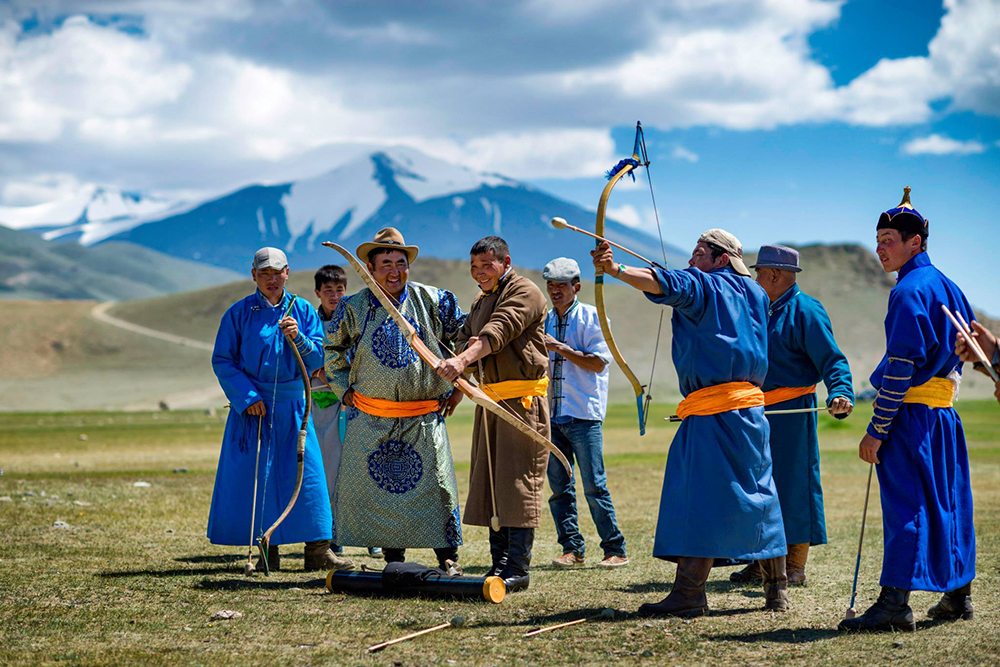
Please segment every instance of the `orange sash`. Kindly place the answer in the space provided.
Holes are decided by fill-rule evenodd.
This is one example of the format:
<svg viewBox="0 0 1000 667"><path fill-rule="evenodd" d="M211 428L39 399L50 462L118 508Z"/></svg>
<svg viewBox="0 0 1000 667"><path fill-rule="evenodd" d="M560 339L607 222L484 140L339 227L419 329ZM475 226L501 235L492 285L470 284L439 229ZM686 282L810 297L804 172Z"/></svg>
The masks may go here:
<svg viewBox="0 0 1000 667"><path fill-rule="evenodd" d="M678 404L677 413L682 420L689 416L705 416L750 407L764 406L764 393L756 386L748 382L730 382L722 384L703 388L691 393Z"/></svg>
<svg viewBox="0 0 1000 667"><path fill-rule="evenodd" d="M441 404L438 400L406 401L394 401L386 399L368 397L354 390L354 405L361 411L374 416L395 418L420 416L436 412Z"/></svg>
<svg viewBox="0 0 1000 667"><path fill-rule="evenodd" d="M953 401L955 390L955 384L947 378L933 377L922 385L911 386L904 395L903 403L917 403L926 405L933 408L942 408L953 407Z"/></svg>
<svg viewBox="0 0 1000 667"><path fill-rule="evenodd" d="M797 398L803 396L816 393L816 385L805 387L780 387L764 392L764 405L768 406Z"/></svg>
<svg viewBox="0 0 1000 667"><path fill-rule="evenodd" d="M522 406L526 410L531 408L533 397L546 397L549 380L548 376L544 376L539 380L511 380L487 384L480 386L486 394L495 400L520 399Z"/></svg>

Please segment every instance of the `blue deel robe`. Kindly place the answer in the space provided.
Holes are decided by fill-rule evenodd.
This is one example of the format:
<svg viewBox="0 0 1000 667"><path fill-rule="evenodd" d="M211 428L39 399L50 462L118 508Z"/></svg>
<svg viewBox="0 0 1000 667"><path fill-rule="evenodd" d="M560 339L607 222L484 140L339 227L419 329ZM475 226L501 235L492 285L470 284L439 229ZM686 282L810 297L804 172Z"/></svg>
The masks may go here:
<svg viewBox="0 0 1000 667"><path fill-rule="evenodd" d="M781 387L806 387L824 381L828 393L827 406L837 397L844 397L854 404L853 382L847 359L835 341L830 319L821 303L794 285L770 305L768 329L768 370L762 389L766 391ZM814 413L768 415L773 473L782 511L786 542L790 544L825 544L827 540L820 472L817 430L818 414ZM816 394L809 395L769 405L766 410L816 408Z"/></svg>
<svg viewBox="0 0 1000 667"><path fill-rule="evenodd" d="M950 591L965 585L975 577L975 541L972 497L966 444L961 420L954 408L932 408L922 404L902 403L902 397L910 387L922 384L934 377L959 377L961 364L954 352L956 331L940 308L942 304L971 322L974 313L961 290L931 263L927 253L918 253L899 270L896 285L890 293L885 323L887 352L869 379L878 390L873 418L867 432L883 442L877 453L881 463L877 465L883 516L884 548L881 584L907 590Z"/></svg>
<svg viewBox="0 0 1000 667"><path fill-rule="evenodd" d="M676 561L677 557L714 557L717 565L782 556L787 552L779 502L772 475L768 425L761 406L706 416L690 416L682 422L669 449L653 551L654 557ZM759 285L728 267L708 273L692 267L684 270L653 270L663 295L645 294L654 303L673 306L672 324L673 330L672 354L683 395L710 386L739 381L761 386L767 371L767 325L768 297Z"/></svg>
<svg viewBox="0 0 1000 667"><path fill-rule="evenodd" d="M257 539L284 510L294 490L297 472L296 442L305 408L304 388L297 362L278 324L291 296L286 293L274 308L259 291L232 305L222 318L212 358L214 370L232 407L226 423L206 534L213 544L246 545ZM296 505L270 537L273 545L325 540L331 538L332 516L323 462L313 425L310 418L305 446L303 481ZM289 314L297 321L300 333L295 343L309 372L323 366L322 325L313 307L305 299L297 298ZM268 412L263 419L246 414L245 409L262 399ZM257 457L258 422L261 421L260 463L257 478L257 496L254 500L254 474ZM251 540L251 505L255 513Z"/></svg>

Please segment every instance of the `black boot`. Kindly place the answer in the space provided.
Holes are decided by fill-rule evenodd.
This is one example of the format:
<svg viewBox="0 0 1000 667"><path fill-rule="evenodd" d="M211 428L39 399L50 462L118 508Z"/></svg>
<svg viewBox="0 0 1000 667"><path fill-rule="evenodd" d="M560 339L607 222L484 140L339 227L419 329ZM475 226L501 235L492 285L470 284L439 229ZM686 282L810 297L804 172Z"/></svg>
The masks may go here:
<svg viewBox="0 0 1000 667"><path fill-rule="evenodd" d="M500 576L507 563L507 553L509 545L509 529L506 527L501 527L499 531L494 531L491 527L489 530L490 549L492 564L486 576Z"/></svg>
<svg viewBox="0 0 1000 667"><path fill-rule="evenodd" d="M507 556L507 562L499 576L503 579L508 592L527 589L529 585L529 568L534 535L534 528L512 528L507 528L509 536L509 544Z"/></svg>
<svg viewBox="0 0 1000 667"><path fill-rule="evenodd" d="M906 632L912 632L916 629L911 608L908 605L910 591L883 585L878 600L860 616L852 619L844 619L838 626L838 631L852 631L856 630L871 631L900 630Z"/></svg>
<svg viewBox="0 0 1000 667"><path fill-rule="evenodd" d="M640 616L661 616L694 617L707 615L708 607L705 585L714 563L714 558L678 557L674 585L669 595L658 603L646 603L640 606L638 612Z"/></svg>
<svg viewBox="0 0 1000 667"><path fill-rule="evenodd" d="M973 620L973 607L971 597L971 582L955 590L946 592L938 603L930 608L927 613L930 618L941 620Z"/></svg>
<svg viewBox="0 0 1000 667"><path fill-rule="evenodd" d="M405 562L405 549L387 548L383 548L383 555L386 563L399 562Z"/></svg>

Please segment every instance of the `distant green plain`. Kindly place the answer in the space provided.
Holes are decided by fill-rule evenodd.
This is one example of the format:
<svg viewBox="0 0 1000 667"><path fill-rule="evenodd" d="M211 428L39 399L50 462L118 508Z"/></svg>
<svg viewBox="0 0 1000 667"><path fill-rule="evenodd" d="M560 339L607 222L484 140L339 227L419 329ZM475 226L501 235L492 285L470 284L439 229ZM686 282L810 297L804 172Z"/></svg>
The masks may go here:
<svg viewBox="0 0 1000 667"><path fill-rule="evenodd" d="M708 584L711 616L690 621L638 619L634 613L641 602L661 599L669 590L674 566L650 558L668 443L676 427L661 420L674 406L659 406L645 437L638 437L633 405L613 405L605 425L609 484L633 563L610 573L595 566L601 552L581 495L582 527L588 542L587 568L555 572L548 562L561 553L547 512L537 536L530 589L495 605L445 600L377 599L328 594L318 573L303 573L299 544L282 547L284 571L269 577L243 578L245 550L209 545L205 527L225 413L184 412L0 414L0 591L0 665L602 665L607 664L704 665L996 665L1000 649L1000 407L994 401L962 401L959 406L969 444L975 502L979 575L974 584L975 621L931 624L924 613L938 596L917 592L910 598L920 630L914 634L839 636L834 630L848 605L868 466L856 458L856 447L871 407L864 404L846 423L822 417L820 430L829 544L810 551L808 587L792 589L789 614L764 613L760 588L729 584L729 569L715 570ZM876 482L872 490L857 606L863 610L875 600L881 559L881 519ZM467 484L471 411L465 403L449 424L463 498ZM487 537L483 528L466 527L461 559L469 573L481 573L488 564ZM465 617L465 628L448 629L368 655L366 646L456 617ZM521 634L535 627L596 615L604 607L617 609L614 621L595 620L525 640ZM212 614L225 608L243 613L239 620L210 621ZM348 556L373 568L381 565L358 549L348 549ZM431 565L432 553L417 549L409 557Z"/></svg>

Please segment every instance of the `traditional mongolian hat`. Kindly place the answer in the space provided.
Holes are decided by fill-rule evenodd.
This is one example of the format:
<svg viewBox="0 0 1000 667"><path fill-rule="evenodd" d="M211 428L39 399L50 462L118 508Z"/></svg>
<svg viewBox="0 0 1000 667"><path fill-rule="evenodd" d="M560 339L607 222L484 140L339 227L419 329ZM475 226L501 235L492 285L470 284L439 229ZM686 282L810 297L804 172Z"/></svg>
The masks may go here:
<svg viewBox="0 0 1000 667"><path fill-rule="evenodd" d="M357 257L363 262L367 262L370 253L376 249L383 249L398 250L405 253L410 264L414 262L418 255L419 249L417 245L406 245L403 235L396 229L391 227L387 227L380 230L376 233L372 242L366 242L357 247L356 253Z"/></svg>
<svg viewBox="0 0 1000 667"><path fill-rule="evenodd" d="M902 200L898 206L882 213L879 218L877 225L877 230L886 229L895 229L901 232L919 234L926 240L929 233L928 221L915 210L910 201L911 187L905 186Z"/></svg>

